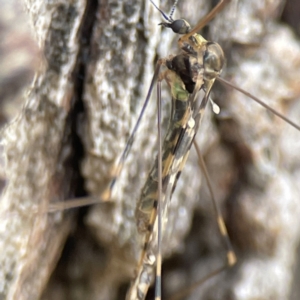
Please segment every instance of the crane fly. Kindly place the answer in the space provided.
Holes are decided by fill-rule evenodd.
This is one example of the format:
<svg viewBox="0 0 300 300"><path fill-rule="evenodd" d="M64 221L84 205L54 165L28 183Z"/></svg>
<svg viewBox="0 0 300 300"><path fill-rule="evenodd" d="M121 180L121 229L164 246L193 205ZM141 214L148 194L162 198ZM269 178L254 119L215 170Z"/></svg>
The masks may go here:
<svg viewBox="0 0 300 300"><path fill-rule="evenodd" d="M172 110L169 127L167 131L162 151L160 141L158 147L159 151L157 162L153 167L142 191L142 196L137 208L137 221L139 232L145 234L144 246L139 263L136 279L129 292L128 299L144 299L151 281L152 267L157 257L156 284L156 299L161 299L161 278L162 250L161 245L163 228L162 223L163 216L167 215L168 202L175 187L177 181L184 166L199 126L203 117L205 107L209 99L209 95L215 79L221 72L224 62L224 53L218 44L206 41L203 37L196 33L222 6L222 1L205 19L205 21L192 30L187 22L183 19L177 20L172 20L172 14L168 17L161 11L167 22L160 25L173 29L175 33L184 35L178 42L183 52L173 57L158 61L154 75L153 82L158 76L157 94L159 109L161 105L161 81L165 80L170 88L172 97ZM228 264L233 265L236 259L230 243L225 225L218 209L216 209L221 234L226 238L226 244L228 248ZM197 104L197 94L201 88L205 93L201 102ZM161 65L167 67L166 71L158 75ZM153 250L152 242L157 243L157 256ZM159 131L161 120L158 116ZM149 95L152 89L150 87ZM161 137L159 133L159 142Z"/></svg>
<svg viewBox="0 0 300 300"><path fill-rule="evenodd" d="M173 8L169 17L164 12L160 11L167 22L161 23L162 27L171 28L175 33L183 35L178 42L182 53L178 55L169 57L158 61L149 91L141 114L118 165L115 171L115 177L108 188L102 196L103 201L109 199L115 182L121 171L123 163L133 142L134 135L150 97L155 81L158 80L157 87L158 108L160 112L161 92L161 81L165 80L171 90L172 100L172 110L169 127L162 148L159 142L157 160L153 166L141 194L141 198L138 204L136 214L138 231L144 235L144 245L138 264L136 277L127 295L127 299L144 299L151 281L153 267L156 262L156 299L161 299L161 276L162 250L161 246L163 227L163 220L167 215L167 208L178 179L188 157L189 152L202 119L206 105L209 100L211 88L221 72L224 62L224 53L218 44L207 41L197 33L208 22L226 5L228 1L222 1L192 29L184 19L172 20ZM235 264L236 258L231 246L225 226L218 207L215 202L217 219L220 230L225 239L227 247L227 263L230 267ZM240 88L236 89L240 91L267 108L299 130L299 126L292 122L276 111L270 108L258 99ZM199 90L203 90L204 94L200 103L197 102ZM161 136L160 121L160 115L158 119L159 133L159 140ZM159 73L162 65L166 67L166 71ZM218 80L230 86L228 82L220 78Z"/></svg>
<svg viewBox="0 0 300 300"><path fill-rule="evenodd" d="M200 21L194 29L190 29L188 23L182 20L172 20L172 13L169 17L162 13L167 22L160 24L165 27L170 28L176 33L182 34L179 43L182 53L168 58L159 60L154 74L153 79L140 119L146 107L156 80L158 79L158 102L160 102L160 85L162 80L166 81L171 91L173 109L169 127L162 148L158 148L158 157L150 172L149 176L142 191L142 195L137 208L137 217L138 229L144 236L144 245L137 269L136 279L129 291L128 299L144 299L151 281L152 269L156 262L158 266L157 281L160 281L161 251L160 246L163 229L163 219L167 214L167 206L188 156L190 150L202 118L206 104L210 99L209 95L215 79L225 82L228 86L229 83L218 77L222 69L224 59L222 49L215 43L209 42L197 33L209 21L229 2L224 0L219 3L213 11ZM101 196L101 200L106 201L111 198L111 192L118 177L133 142L135 134L139 124L139 120L136 125L121 158L120 162L113 171L114 177L109 187ZM228 264L233 265L235 261L235 256L226 238L228 249ZM221 232L223 236L228 237L221 217L218 217ZM298 126L273 110L277 114L299 130ZM204 94L199 104L198 93L201 89ZM156 298L161 299L160 287L158 285ZM165 71L160 73L161 66L167 67ZM259 101L258 99L249 94L247 95Z"/></svg>

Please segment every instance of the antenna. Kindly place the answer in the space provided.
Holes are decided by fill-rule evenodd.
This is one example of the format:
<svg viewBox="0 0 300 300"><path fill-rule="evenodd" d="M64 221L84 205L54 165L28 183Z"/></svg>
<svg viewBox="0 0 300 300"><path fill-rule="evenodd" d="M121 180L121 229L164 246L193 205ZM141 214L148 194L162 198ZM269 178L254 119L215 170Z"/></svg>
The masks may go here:
<svg viewBox="0 0 300 300"><path fill-rule="evenodd" d="M173 20L172 17L176 9L176 8L178 1L179 0L175 0L175 1L171 9L171 11L169 17L170 20Z"/></svg>
<svg viewBox="0 0 300 300"><path fill-rule="evenodd" d="M163 17L167 22L172 23L173 21L172 16L175 10L175 7L174 7L178 1L178 0L175 1L174 5L173 5L171 10L170 17L167 16L155 3L151 0L150 0L151 2L157 10L161 13Z"/></svg>

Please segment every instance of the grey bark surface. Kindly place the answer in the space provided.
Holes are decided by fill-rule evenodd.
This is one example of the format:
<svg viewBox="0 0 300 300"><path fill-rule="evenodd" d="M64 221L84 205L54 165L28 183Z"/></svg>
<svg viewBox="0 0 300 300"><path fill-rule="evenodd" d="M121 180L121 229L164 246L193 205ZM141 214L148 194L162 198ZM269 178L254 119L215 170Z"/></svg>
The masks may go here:
<svg viewBox="0 0 300 300"><path fill-rule="evenodd" d="M7 185L1 199L0 244L0 261L1 299L124 299L127 285L133 276L141 245L141 238L136 231L135 208L143 184L155 156L156 130L154 95L113 194L111 202L74 212L45 214L49 203L86 195L99 196L110 181L112 169L125 145L149 86L156 58L177 53L175 36L157 26L161 19L159 14L148 1L91 1L26 2L44 59L29 92L21 115L4 130L2 139L6 160ZM294 293L291 289L299 239L300 190L299 185L299 133L245 97L229 88L216 84L211 97L221 106L221 116L213 116L209 106L198 134L198 139L212 179L217 200L222 207L232 242L238 257L238 264L200 286L188 299L287 299ZM283 5L282 1L233 1L210 25L207 38L219 42L225 51L228 64L222 76L259 97L297 122L300 118L299 96L300 44L287 26L279 24L277 20ZM200 279L225 263L226 252L214 218L211 202L198 166L196 154L193 150L172 198L164 244L164 296L168 296ZM212 7L210 2L188 0L180 2L175 16L183 17L193 25ZM170 95L163 91L165 124L170 110ZM172 4L163 2L160 6L168 11ZM60 256L60 261L52 272Z"/></svg>

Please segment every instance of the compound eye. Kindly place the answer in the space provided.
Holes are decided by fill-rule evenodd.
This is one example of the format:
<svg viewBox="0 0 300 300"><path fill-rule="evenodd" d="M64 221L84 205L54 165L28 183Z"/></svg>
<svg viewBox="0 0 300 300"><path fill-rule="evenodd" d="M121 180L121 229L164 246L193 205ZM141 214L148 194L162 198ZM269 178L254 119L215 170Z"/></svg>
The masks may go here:
<svg viewBox="0 0 300 300"><path fill-rule="evenodd" d="M174 21L170 24L171 29L176 33L181 34L185 34L189 32L191 28L191 27L187 21L183 19L179 19Z"/></svg>
<svg viewBox="0 0 300 300"><path fill-rule="evenodd" d="M181 34L186 34L190 31L191 27L187 21L183 19L179 19L177 20L176 20L171 23L164 23L158 24L166 27L171 28L172 29L174 33Z"/></svg>

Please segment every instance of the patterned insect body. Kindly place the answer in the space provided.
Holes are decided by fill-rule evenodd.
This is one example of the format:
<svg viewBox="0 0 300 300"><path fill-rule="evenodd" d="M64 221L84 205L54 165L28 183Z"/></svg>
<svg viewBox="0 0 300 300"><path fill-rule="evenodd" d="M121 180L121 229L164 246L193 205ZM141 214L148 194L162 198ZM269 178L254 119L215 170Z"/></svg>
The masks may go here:
<svg viewBox="0 0 300 300"><path fill-rule="evenodd" d="M183 52L180 54L161 61L168 69L159 75L159 81L165 80L170 88L172 99L172 110L169 125L162 148L162 192L161 205L163 220L163 228L167 221L167 217L168 205L188 156L193 141L198 129L203 116L204 110L208 101L210 91L215 79L220 73L222 69L224 61L224 55L222 49L218 44L206 41L200 34L194 34L189 37L183 36L179 41L179 45ZM144 299L151 281L153 269L156 259L150 259L156 251L157 246L158 222L157 208L158 204L158 164L157 159L154 164L142 191L141 197L138 203L136 211L137 224L139 232L145 235L143 249L138 266L136 279L131 288L128 294L128 299ZM203 90L204 96L199 104L197 95L199 90ZM186 28L190 28L186 21L180 23ZM180 27L175 29L181 33ZM178 20L173 22L178 24Z"/></svg>

